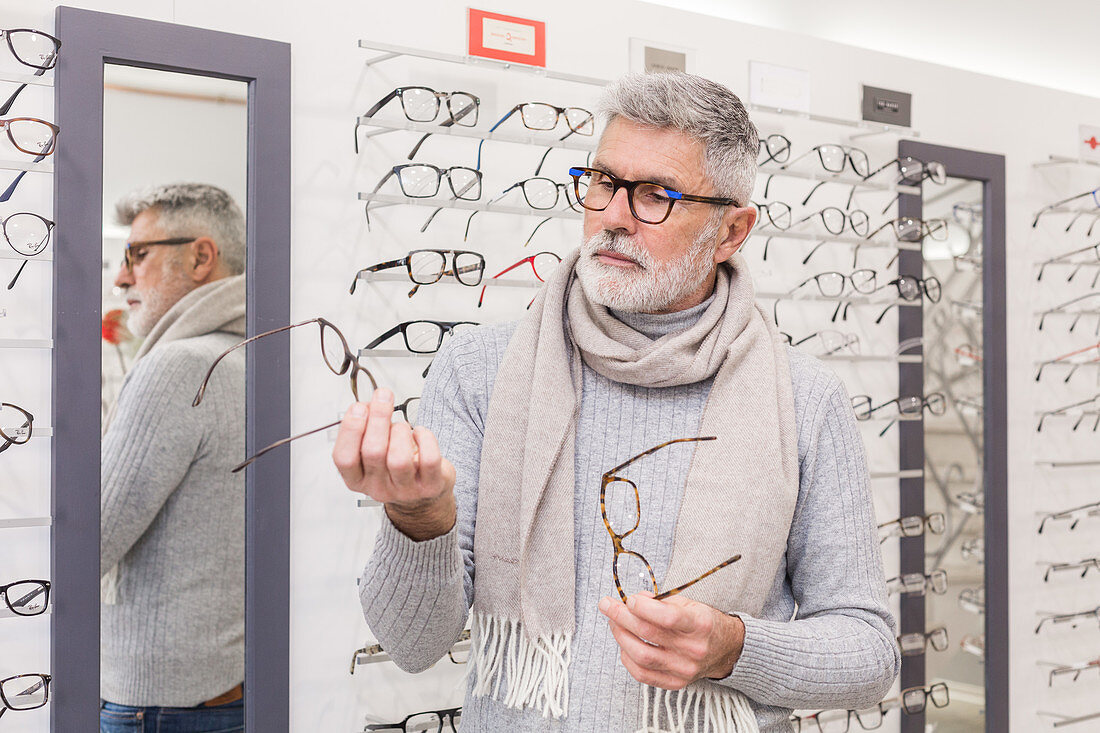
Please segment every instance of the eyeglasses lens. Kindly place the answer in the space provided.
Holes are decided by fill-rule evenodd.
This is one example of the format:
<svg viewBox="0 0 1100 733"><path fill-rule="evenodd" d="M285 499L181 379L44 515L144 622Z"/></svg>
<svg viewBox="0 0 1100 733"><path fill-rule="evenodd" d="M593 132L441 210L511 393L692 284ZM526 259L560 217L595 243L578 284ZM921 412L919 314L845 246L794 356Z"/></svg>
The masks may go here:
<svg viewBox="0 0 1100 733"><path fill-rule="evenodd" d="M784 230L790 228L792 221L792 215L790 207L784 202L775 201L768 204L766 210L767 215L772 225L779 229Z"/></svg>
<svg viewBox="0 0 1100 733"><path fill-rule="evenodd" d="M923 402L920 397L911 396L901 397L898 401L898 409L901 414L906 415L919 414L923 407Z"/></svg>
<svg viewBox="0 0 1100 733"><path fill-rule="evenodd" d="M868 176L870 171L869 161L866 153L858 149L852 148L847 152L853 168L857 175L864 177Z"/></svg>
<svg viewBox="0 0 1100 733"><path fill-rule="evenodd" d="M327 324L321 324L321 346L323 357L328 367L337 375L342 375L347 371L350 360L346 344L340 333Z"/></svg>
<svg viewBox="0 0 1100 733"><path fill-rule="evenodd" d="M420 397L414 397L409 399L404 403L404 414L407 421L411 424L416 424L418 420L420 401Z"/></svg>
<svg viewBox="0 0 1100 733"><path fill-rule="evenodd" d="M785 137L778 135L769 135L766 139L765 143L768 151L768 155L775 161L779 163L784 163L790 158L790 143Z"/></svg>
<svg viewBox="0 0 1100 733"><path fill-rule="evenodd" d="M477 100L470 95L459 92L451 94L447 102L450 118L456 125L470 127L474 126L478 123L479 108Z"/></svg>
<svg viewBox="0 0 1100 733"><path fill-rule="evenodd" d="M423 732L432 733L442 730L442 721L439 715L435 713L421 713L411 716L405 723L405 731L408 733L419 733Z"/></svg>
<svg viewBox="0 0 1100 733"><path fill-rule="evenodd" d="M422 198L434 196L439 191L440 173L436 168L426 165L405 165L398 168L398 179L404 195L411 197L418 197Z"/></svg>
<svg viewBox="0 0 1100 733"><path fill-rule="evenodd" d="M940 627L931 632L928 637L929 642L935 651L945 651L948 647L949 643L947 631L945 627Z"/></svg>
<svg viewBox="0 0 1100 733"><path fill-rule="evenodd" d="M923 634L919 633L908 633L899 637L899 646L901 653L905 656L921 655L925 650L925 638Z"/></svg>
<svg viewBox="0 0 1100 733"><path fill-rule="evenodd" d="M656 582L642 558L632 552L621 552L615 558L614 563L619 583L624 593L629 596L645 591L654 592L656 587Z"/></svg>
<svg viewBox="0 0 1100 733"><path fill-rule="evenodd" d="M875 290L876 282L876 274L873 270L867 269L861 269L853 272L850 277L854 288L860 293L869 294Z"/></svg>
<svg viewBox="0 0 1100 733"><path fill-rule="evenodd" d="M871 403L870 397L866 395L857 395L852 398L852 404L857 420L865 420L870 417Z"/></svg>
<svg viewBox="0 0 1100 733"><path fill-rule="evenodd" d="M843 231L845 220L845 215L841 210L835 207L827 207L821 211L821 218L826 229L833 234L838 235Z"/></svg>
<svg viewBox="0 0 1100 733"><path fill-rule="evenodd" d="M838 173L842 171L845 164L846 157L843 149L836 145L823 145L818 147L819 158L823 167L826 171Z"/></svg>
<svg viewBox="0 0 1100 733"><path fill-rule="evenodd" d="M945 529L945 515L939 511L928 516L926 521L927 529L930 533L938 535L943 533Z"/></svg>
<svg viewBox="0 0 1100 733"><path fill-rule="evenodd" d="M900 528L902 536L907 537L913 537L921 535L923 528L923 519L918 516L912 515L901 518L900 523Z"/></svg>
<svg viewBox="0 0 1100 733"><path fill-rule="evenodd" d="M33 256L42 250L48 242L49 228L45 220L38 216L28 213L17 213L8 217L4 222L3 231L6 238L15 251L24 256Z"/></svg>
<svg viewBox="0 0 1100 733"><path fill-rule="evenodd" d="M9 132L16 147L22 152L32 155L39 155L52 150L53 130L49 125L37 120L24 118L11 120L8 125Z"/></svg>
<svg viewBox="0 0 1100 733"><path fill-rule="evenodd" d="M0 682L0 691L8 707L14 710L27 710L41 707L46 704L47 694L47 684L45 678L40 675L21 675Z"/></svg>
<svg viewBox="0 0 1100 733"><path fill-rule="evenodd" d="M523 124L530 129L539 130L552 130L556 125L558 117L558 112L554 107L540 103L527 103L522 105L520 111Z"/></svg>
<svg viewBox="0 0 1100 733"><path fill-rule="evenodd" d="M827 710L818 714L816 719L821 733L846 733L849 729L849 721L850 717L847 710Z"/></svg>
<svg viewBox="0 0 1100 733"><path fill-rule="evenodd" d="M856 717L862 728L866 730L871 730L879 728L882 724L883 720L883 716L881 708L877 706L875 707L856 711Z"/></svg>
<svg viewBox="0 0 1100 733"><path fill-rule="evenodd" d="M414 321L407 326L404 335L407 348L416 353L433 353L438 349L441 343L443 330L438 324L428 321Z"/></svg>
<svg viewBox="0 0 1100 733"><path fill-rule="evenodd" d="M473 286L480 284L484 273L485 261L479 254L470 252L461 252L454 255L454 267L456 279L464 285Z"/></svg>
<svg viewBox="0 0 1100 733"><path fill-rule="evenodd" d="M836 297L840 295L843 290L844 284L844 277L840 273L834 272L822 273L815 278L821 294L827 297Z"/></svg>
<svg viewBox="0 0 1100 733"><path fill-rule="evenodd" d="M16 57L23 64L39 69L48 69L53 67L56 63L58 47L55 41L44 34L31 30L14 30L7 34Z"/></svg>
<svg viewBox="0 0 1100 733"><path fill-rule="evenodd" d="M552 253L548 252L543 252L536 255L532 261L536 277L541 280L546 281L554 271L561 261Z"/></svg>
<svg viewBox="0 0 1100 733"><path fill-rule="evenodd" d="M522 187L527 203L534 209L552 209L558 202L558 185L550 178L537 177L525 180Z"/></svg>
<svg viewBox="0 0 1100 733"><path fill-rule="evenodd" d="M937 683L932 685L929 691L932 702L938 707L943 707L949 704L949 694L947 686L943 683Z"/></svg>
<svg viewBox="0 0 1100 733"><path fill-rule="evenodd" d="M439 101L434 92L425 88L405 88L401 94L401 100L404 112L409 120L420 122L429 122L434 120L438 113Z"/></svg>
<svg viewBox="0 0 1100 733"><path fill-rule="evenodd" d="M944 396L939 393L934 393L927 398L925 405L931 414L938 416L944 414L946 410L946 402Z"/></svg>
<svg viewBox="0 0 1100 733"><path fill-rule="evenodd" d="M608 483L604 491L604 505L609 525L614 533L621 536L627 534L637 528L639 524L639 516L638 495L633 485L626 480L616 480Z"/></svg>
<svg viewBox="0 0 1100 733"><path fill-rule="evenodd" d="M932 591L937 594L942 594L946 593L948 582L946 571L938 570L929 574L928 579L928 583Z"/></svg>
<svg viewBox="0 0 1100 733"><path fill-rule="evenodd" d="M5 593L7 603L13 612L19 615L30 616L41 614L46 610L48 599L48 587L41 583L28 581L16 583L8 587Z"/></svg>
<svg viewBox="0 0 1100 733"><path fill-rule="evenodd" d="M453 193L457 198L467 200L475 200L480 199L482 192L481 178L476 170L465 167L452 167L448 172L449 184Z"/></svg>
<svg viewBox="0 0 1100 733"><path fill-rule="evenodd" d="M412 281L419 284L430 284L436 282L442 277L445 267L446 260L443 252L431 251L418 251L410 253L408 263Z"/></svg>
<svg viewBox="0 0 1100 733"><path fill-rule="evenodd" d="M860 236L866 236L869 232L870 221L868 215L862 210L857 209L850 212L848 217L850 225L854 233Z"/></svg>
<svg viewBox="0 0 1100 733"><path fill-rule="evenodd" d="M10 405L0 405L0 436L12 443L19 444L25 443L31 438L32 421L29 415L21 409Z"/></svg>
<svg viewBox="0 0 1100 733"><path fill-rule="evenodd" d="M948 227L946 221L942 219L932 219L925 222L928 236L935 241L946 241L948 237Z"/></svg>
<svg viewBox="0 0 1100 733"><path fill-rule="evenodd" d="M565 109L565 115L566 121L570 129L577 134L590 136L594 134L594 119L592 113L582 108L571 107Z"/></svg>
<svg viewBox="0 0 1100 733"><path fill-rule="evenodd" d="M902 704L906 713L911 714L918 714L924 710L926 702L926 694L923 688L904 691L902 697Z"/></svg>

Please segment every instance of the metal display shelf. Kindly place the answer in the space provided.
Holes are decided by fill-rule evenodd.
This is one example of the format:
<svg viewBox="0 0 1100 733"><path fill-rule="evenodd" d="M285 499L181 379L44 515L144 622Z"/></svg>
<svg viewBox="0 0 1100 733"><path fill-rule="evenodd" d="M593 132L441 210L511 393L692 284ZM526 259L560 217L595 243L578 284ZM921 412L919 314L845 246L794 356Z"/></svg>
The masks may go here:
<svg viewBox="0 0 1100 733"><path fill-rule="evenodd" d="M436 208L447 208L474 211L532 216L544 218L557 218L579 220L583 218L582 214L567 210L545 210L523 207L458 200L413 198L402 196L386 194L359 192L358 199L362 201L376 202L382 205L374 208L380 208L393 205L409 205Z"/></svg>
<svg viewBox="0 0 1100 733"><path fill-rule="evenodd" d="M919 138L921 134L913 128L863 120L852 120L756 104L751 104L748 109L755 112L791 117L804 120L859 129L865 131L848 136L853 139L881 134L895 134L906 137Z"/></svg>
<svg viewBox="0 0 1100 733"><path fill-rule="evenodd" d="M0 160L0 169L32 172L53 173L53 166L52 162L38 162L38 163L15 160Z"/></svg>
<svg viewBox="0 0 1100 733"><path fill-rule="evenodd" d="M770 239L784 239L801 240L845 244L869 248L887 248L897 250L922 251L922 244L918 242L907 242L903 241L889 242L884 242L856 237L837 236L833 235L823 236L809 232L792 232L788 230L780 230L765 225L760 229L752 232L759 236L766 236Z"/></svg>
<svg viewBox="0 0 1100 733"><path fill-rule="evenodd" d="M359 125L375 127L380 129L360 134L364 139L396 131L405 130L428 134L449 136L529 145L553 148L568 149L586 152L593 152L597 149L594 142L582 142L583 138L571 137L562 141L560 133L549 132L525 134L507 131L501 132L492 132L457 125L443 126L432 123L416 122L408 120L382 120L372 117L359 116L357 120Z"/></svg>
<svg viewBox="0 0 1100 733"><path fill-rule="evenodd" d="M859 354L850 355L836 354L816 355L816 358L825 361L861 363L918 364L923 363L923 357L918 354L869 354L865 355Z"/></svg>
<svg viewBox="0 0 1100 733"><path fill-rule="evenodd" d="M52 77L19 74L7 73L0 73L0 81L7 82L25 84L39 86L52 87L54 84Z"/></svg>
<svg viewBox="0 0 1100 733"><path fill-rule="evenodd" d="M1080 165L1094 167L1100 167L1100 160L1089 160L1064 156L1050 155L1047 160L1032 164L1034 168L1039 168L1062 165Z"/></svg>
<svg viewBox="0 0 1100 733"><path fill-rule="evenodd" d="M449 54L410 47L361 39L358 43L359 48L383 52L364 63L369 66L391 59L405 56L492 69L525 73L546 78L587 84L601 87L611 84L610 80L587 76L553 71L542 67L499 61L466 55Z"/></svg>
<svg viewBox="0 0 1100 733"><path fill-rule="evenodd" d="M22 348L49 349L53 348L53 339L0 339L0 348Z"/></svg>
<svg viewBox="0 0 1100 733"><path fill-rule="evenodd" d="M5 529L10 529L40 527L48 527L52 525L52 517L34 517L14 519L0 519L0 530Z"/></svg>
<svg viewBox="0 0 1100 733"><path fill-rule="evenodd" d="M883 191L919 195L921 190L919 186L906 185L898 183L884 183L870 182L857 176L835 174L826 172L797 171L789 169L785 169L778 165L767 164L758 167L759 173L770 175L846 185L853 186L860 189Z"/></svg>
<svg viewBox="0 0 1100 733"><path fill-rule="evenodd" d="M5 246L5 249L0 250L0 259L7 260L29 260L52 261L52 254L45 252L28 257L15 252L9 247ZM50 249L47 245L46 249Z"/></svg>
<svg viewBox="0 0 1100 733"><path fill-rule="evenodd" d="M484 278L478 286L465 286L469 287L479 287L483 286L496 287L529 288L538 288L545 284L536 279L528 280L521 280L517 278ZM402 282L411 286L416 284L411 281L407 274L389 273L361 273L357 275L357 279L367 282ZM444 282L449 282L455 284L466 285L457 281L451 276L447 276L432 285Z"/></svg>
<svg viewBox="0 0 1100 733"><path fill-rule="evenodd" d="M779 293L763 291L756 292L757 298L790 301L816 301L837 303L841 302L850 303L854 306L882 306L895 305L901 307L920 307L924 299L909 301L901 299L873 299L857 296L839 296L805 295L788 293Z"/></svg>

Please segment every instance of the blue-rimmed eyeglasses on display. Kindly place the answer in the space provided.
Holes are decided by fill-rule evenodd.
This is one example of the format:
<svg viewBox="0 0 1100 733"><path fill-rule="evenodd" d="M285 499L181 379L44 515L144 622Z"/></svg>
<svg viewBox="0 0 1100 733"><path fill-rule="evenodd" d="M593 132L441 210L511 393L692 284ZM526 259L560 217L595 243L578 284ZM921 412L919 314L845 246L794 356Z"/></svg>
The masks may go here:
<svg viewBox="0 0 1100 733"><path fill-rule="evenodd" d="M55 223L37 214L26 212L18 212L5 217L0 223L0 230L11 248L18 254L25 258L7 287L8 291L14 287L25 266L29 259L43 251L48 244Z"/></svg>
<svg viewBox="0 0 1100 733"><path fill-rule="evenodd" d="M372 117L395 98L400 100L403 113L409 121L425 123L436 121L442 108L447 110L447 119L443 120L440 126L446 127L454 125L472 127L477 125L480 100L477 96L464 91L439 92L424 86L408 86L396 88L381 99L365 112L362 117ZM359 153L358 140L358 130L362 123L357 121L355 127L355 152ZM410 160L430 133L420 139L409 155Z"/></svg>
<svg viewBox="0 0 1100 733"><path fill-rule="evenodd" d="M45 580L21 580L0 586L0 595L3 599L4 605L0 607L0 613L6 609L17 616L33 616L43 614L47 609L50 595L51 583Z"/></svg>
<svg viewBox="0 0 1100 733"><path fill-rule="evenodd" d="M560 139L563 140L574 134L593 136L595 128L595 121L591 111L578 107L561 107L541 102L524 102L516 105L491 126L488 132L492 133L518 111L522 122L526 128L537 131L548 131L556 129L561 118L565 120L568 129ZM481 155L484 139L478 145L476 167L480 170ZM542 162L540 162L535 175L541 170Z"/></svg>
<svg viewBox="0 0 1100 733"><path fill-rule="evenodd" d="M620 188L626 191L629 210L634 218L646 224L660 224L668 218L677 202L703 203L718 206L739 206L734 199L687 194L672 190L654 182L624 180L598 169L571 167L568 174L574 179L574 192L577 200L583 208L593 211L602 211L607 208Z"/></svg>

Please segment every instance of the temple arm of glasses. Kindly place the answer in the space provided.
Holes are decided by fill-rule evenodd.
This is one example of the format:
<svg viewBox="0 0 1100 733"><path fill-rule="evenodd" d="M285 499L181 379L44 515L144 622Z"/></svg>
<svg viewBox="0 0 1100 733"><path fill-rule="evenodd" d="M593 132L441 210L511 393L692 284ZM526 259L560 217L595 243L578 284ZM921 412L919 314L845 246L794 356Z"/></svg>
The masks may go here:
<svg viewBox="0 0 1100 733"><path fill-rule="evenodd" d="M671 440L653 447L633 457L613 468L603 475L608 476L614 474L628 466L637 460L668 446L679 443L718 440L717 436L700 436L698 437L681 438Z"/></svg>
<svg viewBox="0 0 1100 733"><path fill-rule="evenodd" d="M670 589L655 595L653 599L660 600L678 594L682 591L692 586L723 568L728 566L740 560L742 555L737 554L712 568L693 580Z"/></svg>
<svg viewBox="0 0 1100 733"><path fill-rule="evenodd" d="M808 150L802 154L782 165L780 167L781 170L785 170L803 158L817 151L817 146Z"/></svg>
<svg viewBox="0 0 1100 733"><path fill-rule="evenodd" d="M10 108L19 95L28 85L26 82L21 85L15 91L0 108L0 116L7 115ZM41 69L37 74L42 74Z"/></svg>
<svg viewBox="0 0 1100 733"><path fill-rule="evenodd" d="M349 294L354 294L356 287L357 280L364 274L406 265L408 258L407 257L378 264L357 271L349 290Z"/></svg>
<svg viewBox="0 0 1100 733"><path fill-rule="evenodd" d="M228 349L217 357L208 370L200 386L192 405L196 407L201 403L210 378L214 370L220 361L233 351L250 343L262 338L298 327L312 323L320 323L321 319L315 318L268 331L246 339Z"/></svg>
<svg viewBox="0 0 1100 733"><path fill-rule="evenodd" d="M232 473L237 473L245 468L259 458L269 452L300 438L335 427L341 424L342 420L338 420L317 428L277 441L262 449L254 455L232 469Z"/></svg>
<svg viewBox="0 0 1100 733"><path fill-rule="evenodd" d="M364 349L369 349L374 348L389 338L401 332L403 324L398 324L393 327L376 338L364 347Z"/></svg>

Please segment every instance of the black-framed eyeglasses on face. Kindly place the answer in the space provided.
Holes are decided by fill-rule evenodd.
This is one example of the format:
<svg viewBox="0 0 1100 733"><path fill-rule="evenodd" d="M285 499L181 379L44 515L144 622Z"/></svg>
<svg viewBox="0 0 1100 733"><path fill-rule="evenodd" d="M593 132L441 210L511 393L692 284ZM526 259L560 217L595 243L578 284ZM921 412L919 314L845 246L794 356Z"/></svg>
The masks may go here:
<svg viewBox="0 0 1100 733"><path fill-rule="evenodd" d="M909 515L878 525L881 543L893 537L900 537L904 538L920 536L926 531L930 534L941 535L945 530L945 515L941 512L936 512L926 515Z"/></svg>
<svg viewBox="0 0 1100 733"><path fill-rule="evenodd" d="M409 252L405 257L373 265L358 271L349 289L349 294L354 294L358 280L365 275L387 269L405 267L410 279L414 284L407 296L412 297L421 285L433 284L441 280L445 274L453 276L460 284L473 287L481 284L485 267L484 255L473 251L445 249L417 249Z"/></svg>
<svg viewBox="0 0 1100 733"><path fill-rule="evenodd" d="M11 118L0 118L0 128L5 130L10 141L15 148L22 153L34 156L49 156L55 151L55 142L60 128L54 124L41 119L30 117L13 117Z"/></svg>
<svg viewBox="0 0 1100 733"><path fill-rule="evenodd" d="M445 724L451 733L457 733L461 722L462 708L456 707L448 709L415 713L398 722L390 723L368 724L364 727L363 731L401 731L405 733L443 733Z"/></svg>
<svg viewBox="0 0 1100 733"><path fill-rule="evenodd" d="M491 127L489 131L494 131L518 111L524 126L531 130L546 131L555 129L561 119L564 119L568 128L572 133L589 136L594 134L595 124L593 114L588 110L578 107L561 107L541 102L526 102L515 105Z"/></svg>
<svg viewBox="0 0 1100 733"><path fill-rule="evenodd" d="M0 406L0 441L0 452L7 450L10 446L25 444L31 438L33 430L33 415L21 407L10 403L2 402Z"/></svg>
<svg viewBox="0 0 1100 733"><path fill-rule="evenodd" d="M600 508L603 521L612 541L613 556L612 569L613 581L624 604L629 596L644 591L652 592L658 600L677 594L740 559L740 553L722 562L690 581L663 592L659 591L654 572L648 560L639 553L624 548L623 541L640 526L641 507L639 490L634 481L615 475L634 462L666 447L679 443L717 440L715 435L670 440L653 447L627 460L603 474L600 492Z"/></svg>
<svg viewBox="0 0 1100 733"><path fill-rule="evenodd" d="M739 206L734 199L686 194L666 188L654 182L624 180L603 171L591 168L571 167L568 172L574 180L574 194L583 208L593 211L604 211L620 188L626 191L629 210L634 218L646 224L660 224L668 218L676 202L688 202L703 203L718 206Z"/></svg>
<svg viewBox="0 0 1100 733"><path fill-rule="evenodd" d="M48 607L51 585L48 580L19 580L0 587L0 595L3 599L5 607L12 613L18 616L33 616L43 614Z"/></svg>
<svg viewBox="0 0 1100 733"><path fill-rule="evenodd" d="M38 30L18 28L0 30L0 34L6 41L8 47L12 54L19 63L36 70L36 75L55 67L59 50L62 44L58 38Z"/></svg>
<svg viewBox="0 0 1100 733"><path fill-rule="evenodd" d="M428 354L437 352L445 335L450 335L458 329L480 325L475 322L463 321L451 322L428 320L414 320L400 323L389 329L365 346L364 350L374 349L391 337L400 334L408 351L419 354Z"/></svg>
<svg viewBox="0 0 1100 733"><path fill-rule="evenodd" d="M336 326L325 318L318 317L262 333L244 340L219 355L211 365L200 386L192 404L195 408L200 405L212 375L219 362L233 351L259 339L313 323L319 325L319 342L323 358L329 369L338 376L348 374L353 398L359 402L361 393L365 397L377 388L377 383L370 371L363 367L349 348L346 338ZM338 420L321 427L280 440L262 449L231 470L235 474L260 457L274 449L298 439L339 425L342 421Z"/></svg>
<svg viewBox="0 0 1100 733"><path fill-rule="evenodd" d="M9 709L16 711L31 710L45 706L49 698L49 690L52 677L48 674L20 674L0 680L0 717Z"/></svg>
<svg viewBox="0 0 1100 733"><path fill-rule="evenodd" d="M190 243L196 241L199 237L176 237L158 240L154 240L127 242L124 249L123 256L123 264L127 271L132 272L134 266L144 258L147 248L155 246L178 246Z"/></svg>
<svg viewBox="0 0 1100 733"><path fill-rule="evenodd" d="M929 645L936 651L945 651L949 645L948 633L946 627L942 626L924 632L914 632L901 635L897 637L900 651L903 656L917 656L925 653Z"/></svg>
<svg viewBox="0 0 1100 733"><path fill-rule="evenodd" d="M758 158L758 166L762 166L770 162L783 163L789 160L791 149L791 141L782 134L775 133L759 139Z"/></svg>
<svg viewBox="0 0 1100 733"><path fill-rule="evenodd" d="M447 119L442 122L441 126L459 125L465 127L477 126L479 113L480 99L475 95L463 91L439 92L425 86L406 86L396 88L382 98L361 116L370 118L395 99L399 99L404 114L409 121L425 123L432 122L438 118L441 109L446 109ZM358 153L358 130L361 125L358 121L355 127L355 152ZM409 156L410 160L419 147L419 143Z"/></svg>

